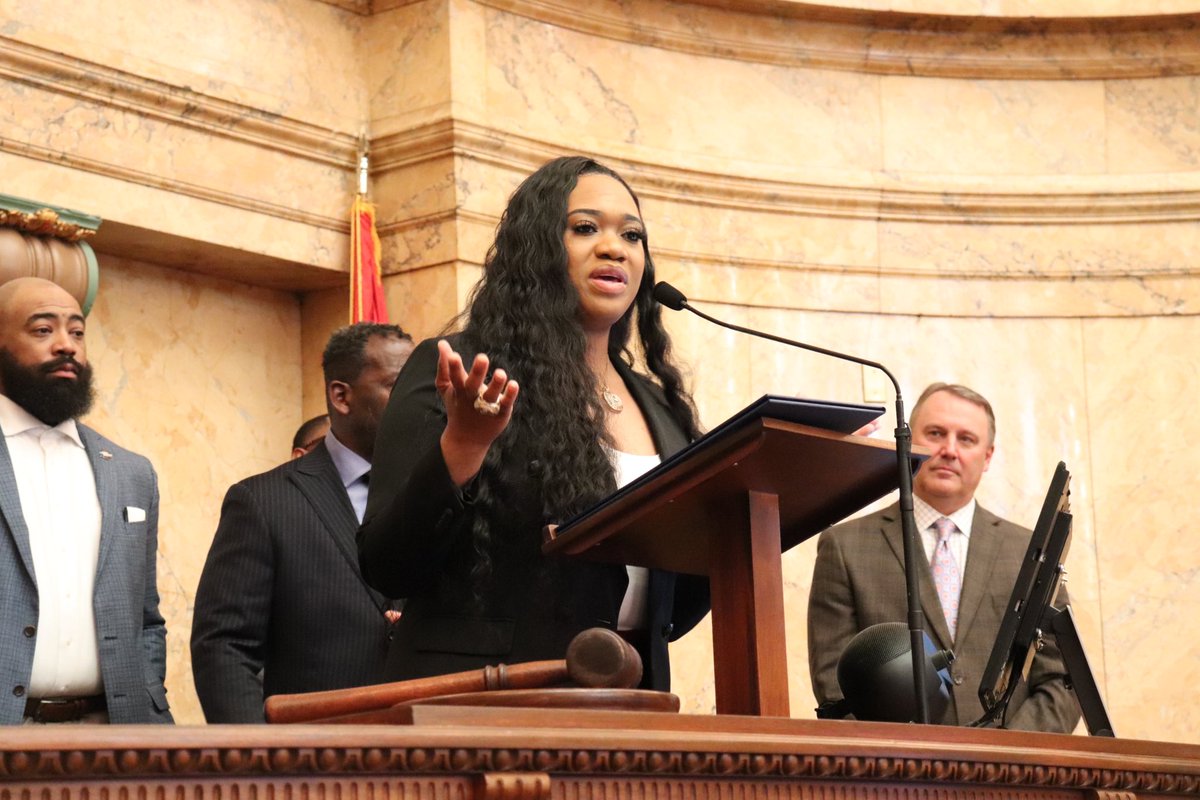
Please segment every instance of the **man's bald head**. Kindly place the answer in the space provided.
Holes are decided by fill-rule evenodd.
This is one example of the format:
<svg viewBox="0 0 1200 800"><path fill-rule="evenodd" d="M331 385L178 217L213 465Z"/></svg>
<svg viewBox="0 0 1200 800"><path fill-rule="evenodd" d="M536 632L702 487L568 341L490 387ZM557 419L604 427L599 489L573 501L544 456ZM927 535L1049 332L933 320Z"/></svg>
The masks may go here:
<svg viewBox="0 0 1200 800"><path fill-rule="evenodd" d="M86 355L85 321L78 302L70 294L54 283L40 278L24 277L0 285L0 392L45 423L53 426L86 413L92 401L91 372Z"/></svg>
<svg viewBox="0 0 1200 800"><path fill-rule="evenodd" d="M36 277L19 277L0 284L0 342L4 341L9 323L13 321L11 317L22 317L22 309L27 306L45 303L71 309L82 318L82 313L78 301L64 289L51 281ZM16 324L21 324L24 320L18 319Z"/></svg>

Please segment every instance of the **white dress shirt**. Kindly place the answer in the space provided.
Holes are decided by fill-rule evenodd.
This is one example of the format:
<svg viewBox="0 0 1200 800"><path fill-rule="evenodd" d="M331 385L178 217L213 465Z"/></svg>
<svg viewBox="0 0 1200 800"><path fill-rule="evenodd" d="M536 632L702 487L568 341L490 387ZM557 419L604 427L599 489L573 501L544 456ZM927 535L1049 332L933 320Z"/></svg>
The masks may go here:
<svg viewBox="0 0 1200 800"><path fill-rule="evenodd" d="M94 607L94 591L101 531L101 513L92 468L74 419L50 428L8 398L0 394L0 425L13 466L23 518L28 529L38 594L39 616L29 694L31 698L97 695L103 693Z"/></svg>
<svg viewBox="0 0 1200 800"><path fill-rule="evenodd" d="M646 567L626 566L629 582L620 608L617 626L618 630L634 630L646 628L649 584L649 571ZM620 451L609 451L614 464L618 488L624 486L659 464L661 460L659 455L641 455L625 453Z"/></svg>
<svg viewBox="0 0 1200 800"><path fill-rule="evenodd" d="M955 523L960 533L953 533L948 540L949 549L959 570L959 576L965 576L965 568L967 560L972 523L977 504L974 497L963 507L948 515L943 514L918 497L914 495L914 518L924 549L927 563L931 562L939 535L932 527L937 520L945 516Z"/></svg>

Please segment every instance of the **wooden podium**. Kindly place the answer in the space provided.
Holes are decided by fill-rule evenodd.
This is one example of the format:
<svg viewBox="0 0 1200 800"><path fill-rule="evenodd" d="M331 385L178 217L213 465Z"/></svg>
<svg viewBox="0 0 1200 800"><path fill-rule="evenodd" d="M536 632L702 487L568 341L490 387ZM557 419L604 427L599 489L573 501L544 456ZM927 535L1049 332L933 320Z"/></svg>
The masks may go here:
<svg viewBox="0 0 1200 800"><path fill-rule="evenodd" d="M651 474L648 480L617 493L611 500L550 533L544 552L709 576L711 584L717 714L790 716L784 621L781 553L898 487L895 445L762 416L716 435L682 459L673 460Z"/></svg>

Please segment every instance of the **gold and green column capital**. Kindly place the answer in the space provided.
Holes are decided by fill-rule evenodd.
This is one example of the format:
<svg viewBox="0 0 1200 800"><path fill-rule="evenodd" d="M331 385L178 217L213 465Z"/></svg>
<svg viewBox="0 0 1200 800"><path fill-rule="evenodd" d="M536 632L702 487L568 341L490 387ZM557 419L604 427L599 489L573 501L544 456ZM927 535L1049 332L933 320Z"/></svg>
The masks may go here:
<svg viewBox="0 0 1200 800"><path fill-rule="evenodd" d="M89 312L95 300L99 281L98 263L94 251L86 240L95 235L101 223L101 218L68 209L56 207L0 193L0 283L22 276L42 277L60 285L77 299L85 315Z"/></svg>

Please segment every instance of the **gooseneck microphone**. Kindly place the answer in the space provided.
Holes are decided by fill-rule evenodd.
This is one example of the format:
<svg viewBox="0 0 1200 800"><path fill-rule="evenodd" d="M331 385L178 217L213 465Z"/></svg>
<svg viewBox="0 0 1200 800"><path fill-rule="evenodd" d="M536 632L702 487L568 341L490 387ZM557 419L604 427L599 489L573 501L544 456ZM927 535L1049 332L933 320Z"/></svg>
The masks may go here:
<svg viewBox="0 0 1200 800"><path fill-rule="evenodd" d="M691 306L684 295L675 287L664 281L659 281L653 291L654 300L673 310L686 310L710 322L726 328L765 339L878 369L886 375L893 384L898 400L901 394L899 384L891 372L881 364L852 355L781 337L772 334L743 327L717 319Z"/></svg>
<svg viewBox="0 0 1200 800"><path fill-rule="evenodd" d="M731 330L877 369L883 372L891 382L895 390L896 420L895 437L899 484L899 501L903 533L907 604L914 692L916 701L916 722L926 723L930 720L926 691L927 677L922 656L924 649L923 611L920 603L917 561L922 551L919 544L913 512L912 470L911 463L911 431L907 425L901 390L898 382L892 373L880 363L844 353L740 326L717 319L697 309L689 304L685 295L669 283L661 281L654 286L653 297L657 302L673 310L686 310L712 323Z"/></svg>

